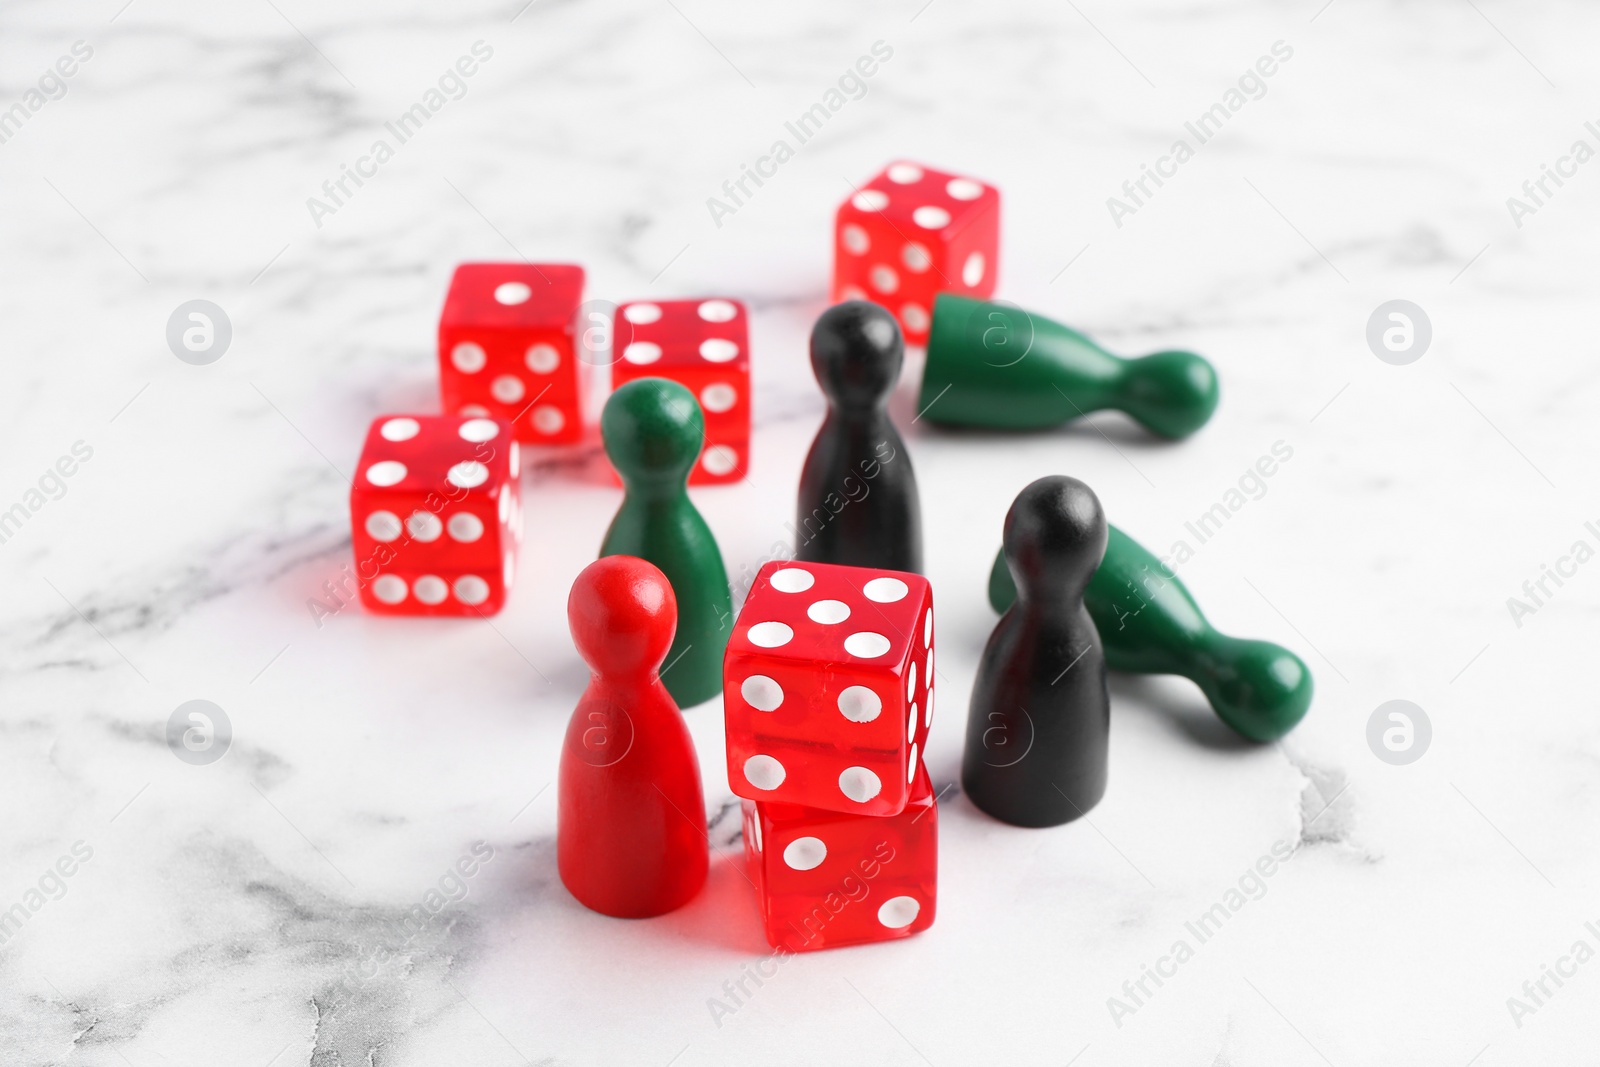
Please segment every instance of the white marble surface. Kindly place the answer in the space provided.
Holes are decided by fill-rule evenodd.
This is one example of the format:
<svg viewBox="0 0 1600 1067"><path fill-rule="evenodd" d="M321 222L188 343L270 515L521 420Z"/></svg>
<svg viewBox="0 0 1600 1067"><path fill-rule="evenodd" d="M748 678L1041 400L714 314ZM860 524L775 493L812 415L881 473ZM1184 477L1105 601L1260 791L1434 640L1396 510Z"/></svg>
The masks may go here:
<svg viewBox="0 0 1600 1067"><path fill-rule="evenodd" d="M1518 627L1505 602L1590 532L1600 379L1593 340L1600 161L1587 163L1518 228L1504 202L1600 120L1593 5L1495 0L1072 3L744 5L707 0L432 4L34 0L0 8L0 107L8 107L80 39L94 54L0 149L0 321L6 323L0 509L12 506L79 440L94 453L0 550L6 602L0 621L0 909L41 904L0 949L0 1062L121 1067L503 1064L1490 1064L1579 1062L1600 1039L1600 962L1587 962L1519 1020L1506 1005L1600 921L1600 733L1590 678L1600 565L1585 564ZM306 606L349 555L345 479L373 414L428 406L434 395L431 331L454 262L521 255L586 263L596 297L735 293L753 309L759 431L750 485L697 494L736 575L782 543L798 466L821 411L802 346L826 293L830 212L854 182L900 155L987 177L1005 190L1001 295L1085 327L1126 352L1192 346L1218 363L1225 387L1215 422L1181 447L1151 443L1117 417L1030 438L944 435L910 423L914 367L896 406L921 479L941 630L940 699L928 764L938 786L954 781L975 659L992 621L982 591L1004 506L1032 476L1071 472L1095 486L1115 523L1162 550L1280 439L1294 457L1181 572L1220 627L1291 643L1317 672L1316 706L1283 744L1243 749L1222 735L1187 682L1117 683L1109 795L1087 821L1044 833L999 826L952 792L943 804L940 919L912 941L797 957L725 1019L707 1006L765 954L721 764L718 707L692 709L718 856L705 893L678 915L630 924L585 913L554 877L554 776L559 736L585 676L563 626L566 586L595 549L618 492L584 480L582 455L541 458L525 476L530 537L512 604L492 624L385 622L351 608L316 626ZM318 229L304 203L480 39L494 54L415 139ZM1294 56L1147 204L1115 226L1105 202L1280 39ZM720 229L704 203L880 39L894 57ZM1294 856L1134 1014L1115 1021L1107 1005L1278 841ZM1425 307L1436 339L1413 366L1381 364L1362 341L1367 315L1393 297ZM166 317L192 297L224 306L236 334L219 363L189 367L166 350ZM220 763L186 766L164 744L168 714L194 697L225 707L236 737ZM1392 697L1426 708L1435 739L1419 762L1389 767L1367 749L1366 719ZM494 853L418 937L394 926L478 840ZM54 899L28 895L76 842L91 852Z"/></svg>

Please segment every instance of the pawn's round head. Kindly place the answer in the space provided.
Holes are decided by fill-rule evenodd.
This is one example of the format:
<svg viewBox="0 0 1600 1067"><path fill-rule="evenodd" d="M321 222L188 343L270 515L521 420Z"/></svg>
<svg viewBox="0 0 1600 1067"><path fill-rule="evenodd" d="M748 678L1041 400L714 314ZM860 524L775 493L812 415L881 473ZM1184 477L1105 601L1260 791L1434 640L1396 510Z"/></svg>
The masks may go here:
<svg viewBox="0 0 1600 1067"><path fill-rule="evenodd" d="M1218 375L1211 363L1196 353L1168 349L1132 361L1126 383L1125 410L1152 431L1170 439L1180 439L1193 433L1205 425L1217 408L1219 397Z"/></svg>
<svg viewBox="0 0 1600 1067"><path fill-rule="evenodd" d="M1064 597L1079 599L1104 557L1109 532L1103 510L1094 492L1085 483L1067 476L1049 476L1031 483L1018 495L1007 514L1003 534L1004 556L1017 585L1018 597L1040 603L1056 603Z"/></svg>
<svg viewBox="0 0 1600 1067"><path fill-rule="evenodd" d="M895 319L884 307L865 301L849 301L831 307L819 317L810 336L810 357L815 376L824 393L835 406L855 409L876 407L884 404L898 381L904 357L903 339Z"/></svg>
<svg viewBox="0 0 1600 1067"><path fill-rule="evenodd" d="M673 641L677 620L677 607L673 590L665 575L655 565L634 556L606 556L588 565L576 579L570 591L567 609L570 631L580 655L597 674L633 675L658 669Z"/></svg>
<svg viewBox="0 0 1600 1067"><path fill-rule="evenodd" d="M601 432L605 450L615 468L626 481L681 481L686 479L704 443L704 417L692 393L680 384L661 378L642 378L621 386L607 399L601 418Z"/></svg>

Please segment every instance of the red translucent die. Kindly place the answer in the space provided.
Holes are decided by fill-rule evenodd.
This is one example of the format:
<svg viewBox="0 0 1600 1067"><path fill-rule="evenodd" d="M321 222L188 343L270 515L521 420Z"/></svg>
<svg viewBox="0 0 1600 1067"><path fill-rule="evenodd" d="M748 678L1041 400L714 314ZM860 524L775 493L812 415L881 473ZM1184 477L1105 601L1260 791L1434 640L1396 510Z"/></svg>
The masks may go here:
<svg viewBox="0 0 1600 1067"><path fill-rule="evenodd" d="M1000 195L997 188L977 180L904 161L893 163L841 204L837 212L833 300L872 300L895 314L908 344L926 345L935 295L946 291L982 299L995 292L1000 230Z"/></svg>
<svg viewBox="0 0 1600 1067"><path fill-rule="evenodd" d="M628 302L617 308L614 338L613 388L643 377L663 377L685 386L696 396L704 415L706 444L689 478L689 485L740 482L747 473L751 418L748 319L742 302L721 298L695 300Z"/></svg>
<svg viewBox="0 0 1600 1067"><path fill-rule="evenodd" d="M874 816L894 815L905 807L931 721L933 702L933 633L931 589L925 577L909 573L826 564L773 561L760 569L733 629L724 660L724 699L728 777L732 791L743 798Z"/></svg>
<svg viewBox="0 0 1600 1067"><path fill-rule="evenodd" d="M801 951L901 938L930 927L935 919L937 871L937 805L928 775L919 760L910 801L899 815L878 818L825 811L789 804L743 801L744 839L749 871L758 891L767 941L775 948Z"/></svg>
<svg viewBox="0 0 1600 1067"><path fill-rule="evenodd" d="M481 616L499 611L512 584L522 525L518 486L519 454L508 422L495 419L429 415L392 415L376 418L368 432L350 496L353 544L363 605L381 614Z"/></svg>
<svg viewBox="0 0 1600 1067"><path fill-rule="evenodd" d="M447 412L512 421L518 440L540 444L572 443L582 439L587 372L574 352L575 315L583 298L584 269L574 265L510 263L463 263L456 268L440 318L438 334L442 406Z"/></svg>

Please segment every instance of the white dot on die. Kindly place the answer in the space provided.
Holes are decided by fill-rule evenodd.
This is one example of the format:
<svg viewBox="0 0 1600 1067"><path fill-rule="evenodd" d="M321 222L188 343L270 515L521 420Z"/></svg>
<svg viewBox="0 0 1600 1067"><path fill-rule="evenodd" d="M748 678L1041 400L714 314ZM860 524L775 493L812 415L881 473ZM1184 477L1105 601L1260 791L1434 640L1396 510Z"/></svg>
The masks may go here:
<svg viewBox="0 0 1600 1067"><path fill-rule="evenodd" d="M914 780L917 765L918 753L918 746L914 741L910 749L908 765L907 766L907 780L908 784ZM915 709L913 708L912 720L914 724L915 716Z"/></svg>
<svg viewBox="0 0 1600 1067"><path fill-rule="evenodd" d="M475 373L483 368L486 364L486 354L480 345L470 342L461 342L454 346L451 352L451 361L453 366L462 373Z"/></svg>
<svg viewBox="0 0 1600 1067"><path fill-rule="evenodd" d="M469 460L458 463L451 467L447 475L447 480L452 484L462 488L472 488L482 484L488 479L489 473L487 467L476 461Z"/></svg>
<svg viewBox="0 0 1600 1067"><path fill-rule="evenodd" d="M446 525L449 535L453 540L464 543L476 542L482 535L484 531L484 524L478 516L470 513L462 512L451 516ZM508 495L502 499L509 499Z"/></svg>
<svg viewBox="0 0 1600 1067"><path fill-rule="evenodd" d="M847 798L858 803L864 803L876 797L881 792L881 781L875 773L865 767L851 766L841 773L838 784L841 791Z"/></svg>
<svg viewBox="0 0 1600 1067"><path fill-rule="evenodd" d="M926 702L924 710L924 727L925 731L931 728L931 720L933 715L934 699L934 694L931 687L926 695Z"/></svg>
<svg viewBox="0 0 1600 1067"><path fill-rule="evenodd" d="M873 267L870 273L869 280L871 285L880 292L891 293L897 290L899 286L899 277L892 267L880 264Z"/></svg>
<svg viewBox="0 0 1600 1067"><path fill-rule="evenodd" d="M513 503L513 495L511 491L507 491L500 494L497 510L498 514L498 521L503 524L509 520Z"/></svg>
<svg viewBox="0 0 1600 1067"><path fill-rule="evenodd" d="M493 420L482 418L474 418L460 425L458 435L464 440L471 442L482 442L491 440L499 434L499 426Z"/></svg>
<svg viewBox="0 0 1600 1067"><path fill-rule="evenodd" d="M386 421L380 428L380 435L388 441L397 442L407 440L416 436L420 429L420 425L414 418L394 418Z"/></svg>
<svg viewBox="0 0 1600 1067"><path fill-rule="evenodd" d="M518 479L520 472L520 448L518 442L513 441L509 443L508 452L508 460L509 474L512 479Z"/></svg>
<svg viewBox="0 0 1600 1067"><path fill-rule="evenodd" d="M769 579L771 587L779 592L790 593L797 593L809 589L814 583L814 576L809 572L800 568L789 567L780 569L774 572Z"/></svg>
<svg viewBox="0 0 1600 1067"><path fill-rule="evenodd" d="M525 396L526 388L523 382L518 378L512 375L501 375L492 380L490 387L490 391L495 400L507 404L514 403L520 400Z"/></svg>
<svg viewBox="0 0 1600 1067"><path fill-rule="evenodd" d="M889 204L889 199L887 194L879 190L868 189L859 192L854 195L851 202L858 210L867 211L880 211Z"/></svg>
<svg viewBox="0 0 1600 1067"><path fill-rule="evenodd" d="M902 321L909 332L916 333L926 332L931 323L928 313L921 305L914 303L908 303L901 308L900 315Z"/></svg>
<svg viewBox="0 0 1600 1067"><path fill-rule="evenodd" d="M437 516L430 512L418 510L412 513L406 520L406 529L412 538L421 542L431 542L437 540L443 532L443 524Z"/></svg>
<svg viewBox="0 0 1600 1067"><path fill-rule="evenodd" d="M753 624L747 632L748 639L757 646L767 648L779 647L789 642L793 637L793 630L785 623L769 621Z"/></svg>
<svg viewBox="0 0 1600 1067"><path fill-rule="evenodd" d="M737 307L732 303L726 300L715 299L702 302L697 309L698 316L704 321L718 323L730 321L737 315Z"/></svg>
<svg viewBox="0 0 1600 1067"><path fill-rule="evenodd" d="M865 229L855 224L847 224L841 228L841 240L847 251L852 254L859 255L865 254L870 248L870 238Z"/></svg>
<svg viewBox="0 0 1600 1067"><path fill-rule="evenodd" d="M906 693L908 701L914 698L917 679L917 665L913 662L909 667L907 681Z"/></svg>
<svg viewBox="0 0 1600 1067"><path fill-rule="evenodd" d="M625 319L630 323L638 325L648 325L656 322L662 317L662 310L658 305L651 303L638 303L627 306L623 313Z"/></svg>
<svg viewBox="0 0 1600 1067"><path fill-rule="evenodd" d="M948 211L942 208L931 205L925 205L914 209L913 214L913 221L918 225L926 229L933 230L941 229L950 223L951 217Z"/></svg>
<svg viewBox="0 0 1600 1067"><path fill-rule="evenodd" d="M752 812L752 817L750 821L753 828L753 838L754 850L759 854L763 849L763 845L761 825L761 819L759 815Z"/></svg>
<svg viewBox="0 0 1600 1067"><path fill-rule="evenodd" d="M494 294L496 301L503 305L516 305L526 302L531 296L531 287L521 282L505 282L496 287Z"/></svg>
<svg viewBox="0 0 1600 1067"><path fill-rule="evenodd" d="M787 866L798 871L812 870L823 862L827 853L825 843L818 838L809 836L796 839L784 848L783 859Z"/></svg>
<svg viewBox="0 0 1600 1067"><path fill-rule="evenodd" d="M532 425L537 432L547 435L553 434L561 430L564 425L565 417L559 409L545 404L535 409L531 416Z"/></svg>
<svg viewBox="0 0 1600 1067"><path fill-rule="evenodd" d="M845 650L853 656L865 659L876 658L885 654L890 650L891 645L888 639L882 635L872 632L858 632L846 637L844 644Z"/></svg>
<svg viewBox="0 0 1600 1067"><path fill-rule="evenodd" d="M709 473L716 476L727 475L736 469L739 461L737 452L731 447L720 444L708 446L701 459L701 466Z"/></svg>
<svg viewBox="0 0 1600 1067"><path fill-rule="evenodd" d="M399 518L392 511L381 510L370 513L363 524L368 535L377 541L386 543L395 540L400 535L402 528Z"/></svg>
<svg viewBox="0 0 1600 1067"><path fill-rule="evenodd" d="M700 392L699 397L702 406L707 411L713 413L723 413L733 408L737 402L738 396L737 390L731 384L718 382L707 386Z"/></svg>
<svg viewBox="0 0 1600 1067"><path fill-rule="evenodd" d="M762 675L752 675L741 682L740 693L744 700L758 711L769 712L776 710L782 703L784 696L781 686L772 678Z"/></svg>
<svg viewBox="0 0 1600 1067"><path fill-rule="evenodd" d="M637 365L645 365L659 360L662 354L660 346L652 342L633 342L626 346L623 352L624 360Z"/></svg>
<svg viewBox="0 0 1600 1067"><path fill-rule="evenodd" d="M924 173L921 167L907 163L897 163L888 168L887 175L890 180L898 184L912 184L921 180Z"/></svg>
<svg viewBox="0 0 1600 1067"><path fill-rule="evenodd" d="M540 374L547 374L556 370L560 364L560 353L554 346L544 343L540 343L530 346L526 351L524 359L525 364L530 371Z"/></svg>
<svg viewBox="0 0 1600 1067"><path fill-rule="evenodd" d="M925 619L924 628L924 644L925 648L931 647L931 642L933 634L933 613L931 607Z"/></svg>
<svg viewBox="0 0 1600 1067"><path fill-rule="evenodd" d="M432 575L426 575L416 579L413 585L413 591L418 600L429 605L436 605L443 602L447 596L449 591L448 586L442 578Z"/></svg>
<svg viewBox="0 0 1600 1067"><path fill-rule="evenodd" d="M890 929L901 929L912 924L920 914L920 903L913 897L902 895L887 899L878 909L878 919L880 924Z"/></svg>
<svg viewBox="0 0 1600 1067"><path fill-rule="evenodd" d="M851 285L843 288L840 293L839 299L842 301L860 301L865 300L869 297L866 292L858 286Z"/></svg>
<svg viewBox="0 0 1600 1067"><path fill-rule="evenodd" d="M503 563L503 584L508 591L512 586L515 570L515 557L512 548L508 547L505 552Z"/></svg>
<svg viewBox="0 0 1600 1067"><path fill-rule="evenodd" d="M487 408L477 404L466 404L461 407L458 412L461 416L479 418L488 416L490 413Z"/></svg>
<svg viewBox="0 0 1600 1067"><path fill-rule="evenodd" d="M918 716L918 704L912 703L909 709L907 728L907 738L914 738Z"/></svg>
<svg viewBox="0 0 1600 1067"><path fill-rule="evenodd" d="M708 338L700 343L699 352L702 357L711 362L726 362L735 358L739 353L739 345L733 341L721 338Z"/></svg>
<svg viewBox="0 0 1600 1067"><path fill-rule="evenodd" d="M407 468L402 462L387 460L373 464L367 469L364 475L371 484L379 486L392 486L406 478Z"/></svg>
<svg viewBox="0 0 1600 1067"><path fill-rule="evenodd" d="M768 755L758 754L747 759L743 768L744 775L751 786L760 790L769 791L781 785L786 776L786 770L778 760Z"/></svg>
<svg viewBox="0 0 1600 1067"><path fill-rule="evenodd" d="M880 603L889 603L896 602L904 598L909 592L908 586L902 580L890 577L878 577L867 582L863 589L864 594L871 600Z"/></svg>
<svg viewBox="0 0 1600 1067"><path fill-rule="evenodd" d="M484 579L475 575L466 575L457 579L454 584L454 592L458 600L466 604L475 606L484 602L488 599L490 592L490 587Z"/></svg>
<svg viewBox="0 0 1600 1067"><path fill-rule="evenodd" d="M922 273L929 269L932 263L931 253L925 246L917 242L911 242L902 247L901 258L907 269L915 273Z"/></svg>
<svg viewBox="0 0 1600 1067"><path fill-rule="evenodd" d="M874 721L882 711L882 700L874 690L863 686L849 686L840 692L836 702L840 713L851 722L863 723Z"/></svg>
<svg viewBox="0 0 1600 1067"><path fill-rule="evenodd" d="M957 200L968 201L979 198L983 192L983 187L980 183L964 178L953 178L946 184L946 191L948 195Z"/></svg>
<svg viewBox="0 0 1600 1067"><path fill-rule="evenodd" d="M967 259L962 268L962 280L964 284L970 287L976 286L983 280L986 263L982 253L974 252Z"/></svg>
<svg viewBox="0 0 1600 1067"><path fill-rule="evenodd" d="M807 610L807 615L812 621L823 624L836 624L844 621L850 617L850 607L839 600L820 600L810 605Z"/></svg>
<svg viewBox="0 0 1600 1067"><path fill-rule="evenodd" d="M397 604L404 600L407 594L407 586L404 580L394 575L381 575L373 583L372 590L375 597L380 601L387 604Z"/></svg>

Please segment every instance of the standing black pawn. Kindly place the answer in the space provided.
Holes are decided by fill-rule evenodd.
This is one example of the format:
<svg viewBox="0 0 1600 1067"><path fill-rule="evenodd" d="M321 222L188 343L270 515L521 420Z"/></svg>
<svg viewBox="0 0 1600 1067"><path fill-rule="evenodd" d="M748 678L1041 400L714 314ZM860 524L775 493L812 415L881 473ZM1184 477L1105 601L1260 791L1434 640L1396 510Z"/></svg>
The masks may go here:
<svg viewBox="0 0 1600 1067"><path fill-rule="evenodd" d="M834 306L820 316L811 334L810 353L813 371L829 403L828 413L813 442L801 474L795 532L798 560L915 572L922 571L920 507L916 481L908 451L887 413L887 402L897 382L903 362L903 342L898 326L889 311L870 302L852 301Z"/></svg>
<svg viewBox="0 0 1600 1067"><path fill-rule="evenodd" d="M1004 521L1004 555L1017 587L1017 600L999 621L982 654L971 700L962 774L963 787L975 805L996 818L1017 826L1040 827L1062 824L1087 813L1103 796L1107 776L1109 701L1106 666L1098 633L1082 599L1107 547L1107 524L1097 497L1087 485L1073 478L1052 475L1029 484L1016 498Z"/></svg>

